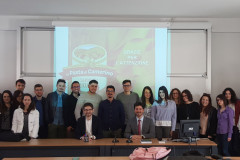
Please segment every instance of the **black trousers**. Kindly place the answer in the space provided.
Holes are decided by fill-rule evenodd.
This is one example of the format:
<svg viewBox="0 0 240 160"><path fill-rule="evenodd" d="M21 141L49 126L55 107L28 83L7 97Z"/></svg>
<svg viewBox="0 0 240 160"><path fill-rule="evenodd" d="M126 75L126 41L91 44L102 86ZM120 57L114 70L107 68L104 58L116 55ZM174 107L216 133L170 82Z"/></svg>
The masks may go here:
<svg viewBox="0 0 240 160"><path fill-rule="evenodd" d="M240 139L239 135L240 136L238 128L239 127L233 126L233 131L232 138L229 144L229 152L231 156L240 156L240 152L239 154L240 148Z"/></svg>
<svg viewBox="0 0 240 160"><path fill-rule="evenodd" d="M41 126L39 127L38 138L43 139L48 138L48 126L46 125Z"/></svg>
<svg viewBox="0 0 240 160"><path fill-rule="evenodd" d="M1 131L0 134L0 141L14 142L18 142L25 138L25 136L21 133L13 133L13 131Z"/></svg>

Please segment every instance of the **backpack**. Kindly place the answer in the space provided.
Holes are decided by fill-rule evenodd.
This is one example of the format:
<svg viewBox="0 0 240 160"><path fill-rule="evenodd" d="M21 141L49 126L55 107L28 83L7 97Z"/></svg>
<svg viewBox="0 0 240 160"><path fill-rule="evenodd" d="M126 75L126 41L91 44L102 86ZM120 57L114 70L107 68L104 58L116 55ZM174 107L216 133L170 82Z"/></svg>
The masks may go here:
<svg viewBox="0 0 240 160"><path fill-rule="evenodd" d="M167 147L153 147L147 148L139 147L134 150L132 154L130 154L129 158L132 160L155 160L166 157L171 151L171 149L167 149Z"/></svg>

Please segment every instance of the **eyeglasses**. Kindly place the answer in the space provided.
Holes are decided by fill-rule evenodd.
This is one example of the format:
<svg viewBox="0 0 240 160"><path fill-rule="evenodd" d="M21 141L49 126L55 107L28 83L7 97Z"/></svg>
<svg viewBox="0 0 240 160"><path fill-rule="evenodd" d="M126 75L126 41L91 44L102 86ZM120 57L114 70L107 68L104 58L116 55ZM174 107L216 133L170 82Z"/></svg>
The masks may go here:
<svg viewBox="0 0 240 160"><path fill-rule="evenodd" d="M113 91L108 90L105 92L114 93L114 91Z"/></svg>
<svg viewBox="0 0 240 160"><path fill-rule="evenodd" d="M84 111L92 111L94 109L84 109Z"/></svg>
<svg viewBox="0 0 240 160"><path fill-rule="evenodd" d="M123 87L130 87L132 85L123 85Z"/></svg>
<svg viewBox="0 0 240 160"><path fill-rule="evenodd" d="M71 88L80 88L80 86L74 86Z"/></svg>
<svg viewBox="0 0 240 160"><path fill-rule="evenodd" d="M182 97L189 97L186 95L182 95Z"/></svg>

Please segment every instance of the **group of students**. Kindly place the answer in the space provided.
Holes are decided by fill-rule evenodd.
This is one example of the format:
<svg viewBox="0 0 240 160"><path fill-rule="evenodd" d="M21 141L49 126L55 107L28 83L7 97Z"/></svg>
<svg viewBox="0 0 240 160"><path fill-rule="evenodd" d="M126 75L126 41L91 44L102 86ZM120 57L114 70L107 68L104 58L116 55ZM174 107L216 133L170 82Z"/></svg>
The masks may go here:
<svg viewBox="0 0 240 160"><path fill-rule="evenodd" d="M115 98L115 87L111 85L106 87L106 93L107 99L103 100L101 96L96 93L99 83L95 80L91 80L88 85L89 91L80 94L80 85L78 81L71 82L71 95L65 94L65 87L66 81L62 79L57 80L57 90L48 94L47 98L43 97L43 86L37 83L34 87L35 96L23 92L26 84L23 79L16 80L16 90L13 95L9 90L2 91L0 102L0 136L7 133L16 133L27 139L34 138L74 138L83 139L86 134L89 140L108 137L123 137L136 139L160 137L167 138L174 137L179 129L179 124L180 120L200 119L200 138L208 138L217 142L219 154L226 156L237 156L239 148L239 133L238 126L240 111L240 102L237 98L233 89L227 88L220 94L216 98L217 104L217 108L213 107L210 95L204 93L200 99L199 103L193 101L192 93L186 89L181 92L176 88L172 89L169 96L166 86L161 86L158 91L158 99L155 101L152 89L148 86L144 87L140 98L137 93L131 91L132 85L130 80L125 80L122 82L123 88L123 92L119 93Z"/></svg>
<svg viewBox="0 0 240 160"><path fill-rule="evenodd" d="M213 107L211 98L210 94L204 93L201 97L198 103L193 101L192 95L189 90L183 90L181 93L179 89L173 88L170 94L170 99L174 100L177 106L177 110L178 116L177 121L188 119L193 119L200 120L200 133L199 137L202 138L209 138L209 139L217 142L219 154L226 156L239 156L240 143L239 138L239 131L238 124L239 126L240 105L240 101L237 99L235 91L231 88L227 88L220 94L216 97L217 108Z"/></svg>

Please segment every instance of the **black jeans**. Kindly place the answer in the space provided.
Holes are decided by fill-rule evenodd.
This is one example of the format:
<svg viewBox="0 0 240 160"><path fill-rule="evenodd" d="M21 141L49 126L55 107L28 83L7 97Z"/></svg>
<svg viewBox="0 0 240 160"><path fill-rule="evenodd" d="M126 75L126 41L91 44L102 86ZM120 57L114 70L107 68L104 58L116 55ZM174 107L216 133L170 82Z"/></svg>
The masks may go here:
<svg viewBox="0 0 240 160"><path fill-rule="evenodd" d="M228 138L228 134L217 134L217 141L218 153L223 156L230 156L229 152L228 151L228 144L229 146Z"/></svg>
<svg viewBox="0 0 240 160"><path fill-rule="evenodd" d="M231 156L240 156L240 152L239 154L240 148L240 140L239 136L240 136L238 128L239 127L233 126L233 131L232 138L229 144L229 151Z"/></svg>

